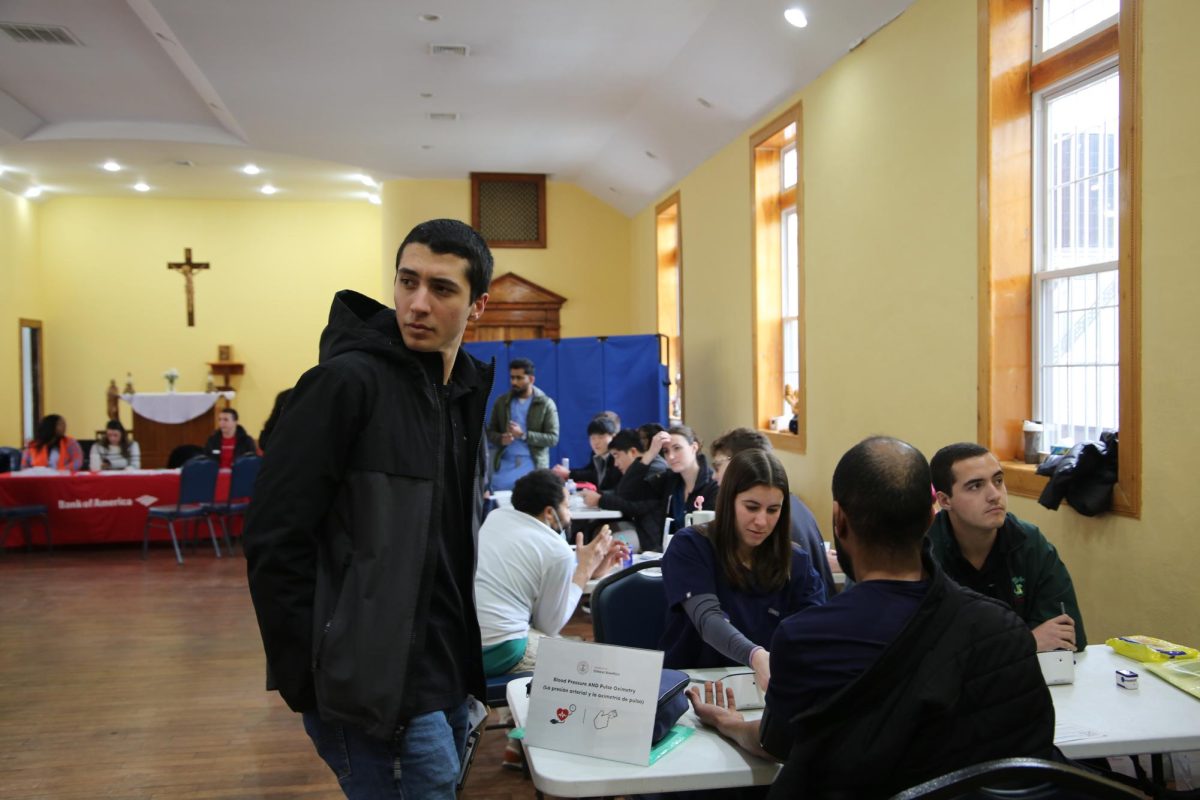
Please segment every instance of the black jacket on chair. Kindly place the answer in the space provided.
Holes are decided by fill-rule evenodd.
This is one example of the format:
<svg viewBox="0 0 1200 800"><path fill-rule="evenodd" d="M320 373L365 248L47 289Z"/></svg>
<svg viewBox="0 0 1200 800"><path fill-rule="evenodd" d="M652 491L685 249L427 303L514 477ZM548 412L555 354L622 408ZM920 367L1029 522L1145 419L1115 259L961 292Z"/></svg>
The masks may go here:
<svg viewBox="0 0 1200 800"><path fill-rule="evenodd" d="M1035 641L1024 622L1002 604L964 588L950 580L925 550L923 561L931 577L931 588L911 621L871 668L819 705L792 718L790 724L793 742L789 756L768 797L883 798L926 780L981 761L1011 756L1053 757L1054 709L1037 660Z"/></svg>

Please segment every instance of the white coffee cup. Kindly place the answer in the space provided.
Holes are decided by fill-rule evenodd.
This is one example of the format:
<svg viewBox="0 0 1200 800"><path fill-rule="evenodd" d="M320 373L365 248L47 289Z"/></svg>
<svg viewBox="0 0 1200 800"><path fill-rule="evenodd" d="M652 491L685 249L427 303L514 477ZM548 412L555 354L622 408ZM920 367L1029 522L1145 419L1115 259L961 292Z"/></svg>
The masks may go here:
<svg viewBox="0 0 1200 800"><path fill-rule="evenodd" d="M715 520L715 511L707 510L699 510L685 515L685 526L690 527L708 523Z"/></svg>

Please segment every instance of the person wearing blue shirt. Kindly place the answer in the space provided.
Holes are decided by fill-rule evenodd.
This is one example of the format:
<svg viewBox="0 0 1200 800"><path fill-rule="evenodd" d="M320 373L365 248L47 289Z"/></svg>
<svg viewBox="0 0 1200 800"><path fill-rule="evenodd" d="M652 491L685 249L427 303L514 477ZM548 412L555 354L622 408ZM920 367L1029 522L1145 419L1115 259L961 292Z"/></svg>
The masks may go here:
<svg viewBox="0 0 1200 800"><path fill-rule="evenodd" d="M673 538L663 558L662 568L669 609L662 644L665 668L696 668L743 665L753 668L759 686L765 690L770 676L768 644L780 622L794 612L826 602L826 589L807 552L793 545L789 535L789 487L786 473L775 455L756 448L737 453L726 468L717 499L715 521L702 526L686 528Z"/></svg>

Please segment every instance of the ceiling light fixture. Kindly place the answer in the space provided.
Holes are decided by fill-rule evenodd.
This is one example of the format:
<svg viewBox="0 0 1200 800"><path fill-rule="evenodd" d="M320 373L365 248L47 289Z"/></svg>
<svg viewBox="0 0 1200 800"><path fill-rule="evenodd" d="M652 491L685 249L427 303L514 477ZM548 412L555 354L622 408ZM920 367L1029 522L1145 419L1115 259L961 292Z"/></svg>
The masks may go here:
<svg viewBox="0 0 1200 800"><path fill-rule="evenodd" d="M30 186L24 193L24 197L30 199L36 198L42 194L43 190L41 186Z"/></svg>
<svg viewBox="0 0 1200 800"><path fill-rule="evenodd" d="M644 151L646 156L651 159L656 159L658 158L656 154L651 151L647 150L645 151Z"/></svg>
<svg viewBox="0 0 1200 800"><path fill-rule="evenodd" d="M420 21L429 23L436 22L440 20L440 16L435 14L430 14L421 14L418 18Z"/></svg>
<svg viewBox="0 0 1200 800"><path fill-rule="evenodd" d="M365 195L369 202L375 205L381 205L381 199L378 194L368 193Z"/></svg>
<svg viewBox="0 0 1200 800"><path fill-rule="evenodd" d="M251 175L251 176L259 174L261 170L258 166L252 163L248 163L242 168L242 172L247 175Z"/></svg>
<svg viewBox="0 0 1200 800"><path fill-rule="evenodd" d="M136 191L141 192L146 192L150 190L150 186L144 182L137 182L133 187Z"/></svg>
<svg viewBox="0 0 1200 800"><path fill-rule="evenodd" d="M424 99L430 99L434 97L434 94L430 92L422 92L418 95Z"/></svg>
<svg viewBox="0 0 1200 800"><path fill-rule="evenodd" d="M114 160L110 160L105 161L102 167L105 171L116 172L121 170L121 165Z"/></svg>
<svg viewBox="0 0 1200 800"><path fill-rule="evenodd" d="M275 194L278 190L272 185L268 183L263 185L260 190L262 194L267 195L271 195Z"/></svg>
<svg viewBox="0 0 1200 800"><path fill-rule="evenodd" d="M711 109L714 106L711 102L702 97L697 97L697 101L702 107Z"/></svg>
<svg viewBox="0 0 1200 800"><path fill-rule="evenodd" d="M377 182L370 176L362 173L351 176L353 179L358 181L365 186L372 188L378 186Z"/></svg>
<svg viewBox="0 0 1200 800"><path fill-rule="evenodd" d="M808 21L804 12L799 7L793 7L785 10L784 15L786 21L793 26L797 28L804 28L808 25Z"/></svg>

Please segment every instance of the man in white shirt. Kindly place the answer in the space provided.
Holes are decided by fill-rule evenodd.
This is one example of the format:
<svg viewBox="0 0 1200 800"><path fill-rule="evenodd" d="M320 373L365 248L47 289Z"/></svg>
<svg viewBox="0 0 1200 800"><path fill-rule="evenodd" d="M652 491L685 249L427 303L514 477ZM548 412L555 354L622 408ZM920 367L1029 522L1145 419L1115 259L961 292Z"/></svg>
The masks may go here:
<svg viewBox="0 0 1200 800"><path fill-rule="evenodd" d="M538 639L544 635L556 635L572 616L588 580L604 574L628 555L624 544L614 540L608 527L604 526L590 544L584 545L582 534L577 534L574 553L561 534L571 523L568 495L563 480L547 468L528 473L517 480L512 493L512 508L499 508L490 513L480 529L478 562L475 581L477 611L480 624L485 675L490 676L533 669Z"/></svg>

